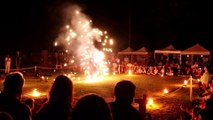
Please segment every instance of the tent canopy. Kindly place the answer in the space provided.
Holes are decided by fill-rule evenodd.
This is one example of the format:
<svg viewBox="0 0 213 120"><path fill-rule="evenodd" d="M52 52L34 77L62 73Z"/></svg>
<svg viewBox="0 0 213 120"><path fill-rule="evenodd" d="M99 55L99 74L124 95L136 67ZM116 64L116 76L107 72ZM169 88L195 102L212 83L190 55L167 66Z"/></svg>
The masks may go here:
<svg viewBox="0 0 213 120"><path fill-rule="evenodd" d="M146 55L150 53L150 51L145 47L140 48L139 50L132 52L132 54L137 55Z"/></svg>
<svg viewBox="0 0 213 120"><path fill-rule="evenodd" d="M127 55L132 54L133 50L134 51L131 47L127 47L127 48L117 53L120 55Z"/></svg>
<svg viewBox="0 0 213 120"><path fill-rule="evenodd" d="M181 52L182 55L210 55L210 51L209 51L203 47L199 44L198 43L193 46L189 48L182 51Z"/></svg>
<svg viewBox="0 0 213 120"><path fill-rule="evenodd" d="M173 45L170 45L160 50L155 50L154 53L157 54L155 53L168 54L180 54L180 50L176 50Z"/></svg>

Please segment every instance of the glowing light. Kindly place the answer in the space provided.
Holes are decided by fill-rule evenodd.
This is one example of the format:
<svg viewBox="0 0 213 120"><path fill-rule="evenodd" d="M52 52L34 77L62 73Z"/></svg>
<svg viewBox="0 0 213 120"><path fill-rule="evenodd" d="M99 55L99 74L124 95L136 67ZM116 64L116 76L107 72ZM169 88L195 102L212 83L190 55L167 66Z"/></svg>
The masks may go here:
<svg viewBox="0 0 213 120"><path fill-rule="evenodd" d="M188 80L184 80L183 88L184 87L186 87L188 83Z"/></svg>
<svg viewBox="0 0 213 120"><path fill-rule="evenodd" d="M74 60L70 60L70 63L74 63L75 61Z"/></svg>
<svg viewBox="0 0 213 120"><path fill-rule="evenodd" d="M57 46L59 44L56 42L55 41L54 46Z"/></svg>
<svg viewBox="0 0 213 120"><path fill-rule="evenodd" d="M153 104L153 99L151 98L149 98L147 104L150 106L154 105Z"/></svg>
<svg viewBox="0 0 213 120"><path fill-rule="evenodd" d="M110 39L110 45L114 45L112 44L114 43L112 39Z"/></svg>
<svg viewBox="0 0 213 120"><path fill-rule="evenodd" d="M198 79L196 80L199 82L202 80Z"/></svg>
<svg viewBox="0 0 213 120"><path fill-rule="evenodd" d="M64 67L67 67L67 63L64 63Z"/></svg>
<svg viewBox="0 0 213 120"><path fill-rule="evenodd" d="M43 81L45 77L43 76L41 76L41 78Z"/></svg>
<svg viewBox="0 0 213 120"><path fill-rule="evenodd" d="M66 25L66 28L69 29L71 27L68 25Z"/></svg>
<svg viewBox="0 0 213 120"><path fill-rule="evenodd" d="M164 94L168 94L168 89L165 88L164 90Z"/></svg>
<svg viewBox="0 0 213 120"><path fill-rule="evenodd" d="M76 12L77 15L80 13L77 9Z"/></svg>
<svg viewBox="0 0 213 120"><path fill-rule="evenodd" d="M34 97L38 97L42 94L36 90L38 89L34 89L31 95Z"/></svg>
<svg viewBox="0 0 213 120"><path fill-rule="evenodd" d="M70 36L69 36L65 39L68 41L70 41Z"/></svg>
<svg viewBox="0 0 213 120"><path fill-rule="evenodd" d="M130 70L128 70L128 75L132 75L132 71Z"/></svg>

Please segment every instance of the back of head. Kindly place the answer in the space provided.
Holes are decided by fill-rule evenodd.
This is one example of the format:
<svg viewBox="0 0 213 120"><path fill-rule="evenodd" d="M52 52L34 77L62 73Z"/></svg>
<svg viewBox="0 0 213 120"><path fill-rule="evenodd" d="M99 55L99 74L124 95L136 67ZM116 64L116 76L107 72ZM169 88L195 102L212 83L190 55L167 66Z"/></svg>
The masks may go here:
<svg viewBox="0 0 213 120"><path fill-rule="evenodd" d="M26 98L28 99L24 100L24 103L30 107L32 110L34 107L34 101L35 103L34 99L30 98Z"/></svg>
<svg viewBox="0 0 213 120"><path fill-rule="evenodd" d="M14 72L9 74L8 74L5 79L4 84L4 88L3 92L6 94L11 95L21 95L23 86L24 84L25 79L24 78L22 73L18 72Z"/></svg>
<svg viewBox="0 0 213 120"><path fill-rule="evenodd" d="M125 80L121 80L123 81L118 82L115 87L114 90L114 92L116 99L117 102L121 102L125 104L131 104L133 101L134 95L135 97L135 91L136 87L131 81Z"/></svg>
<svg viewBox="0 0 213 120"><path fill-rule="evenodd" d="M85 119L92 120L112 120L111 110L110 109L108 105L105 100L101 97L95 94L89 94L79 99L76 104L73 110L72 115L72 120L87 120Z"/></svg>
<svg viewBox="0 0 213 120"><path fill-rule="evenodd" d="M50 99L50 100L55 101L67 101L67 98L71 98L71 102L72 102L73 96L73 84L71 80L67 77L63 75L60 75L56 77L55 81L54 81L49 93Z"/></svg>

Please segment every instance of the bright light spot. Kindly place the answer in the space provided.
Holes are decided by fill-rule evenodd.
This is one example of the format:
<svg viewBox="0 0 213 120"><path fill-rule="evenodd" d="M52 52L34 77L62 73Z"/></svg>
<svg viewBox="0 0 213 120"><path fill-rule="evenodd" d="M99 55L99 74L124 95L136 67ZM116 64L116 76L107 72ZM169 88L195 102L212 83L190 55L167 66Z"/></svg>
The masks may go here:
<svg viewBox="0 0 213 120"><path fill-rule="evenodd" d="M110 39L110 45L113 45L114 43L112 39Z"/></svg>
<svg viewBox="0 0 213 120"><path fill-rule="evenodd" d="M153 104L153 99L151 98L149 98L147 104L150 106L154 105Z"/></svg>
<svg viewBox="0 0 213 120"><path fill-rule="evenodd" d="M69 29L71 27L68 25L66 25L66 28Z"/></svg>
<svg viewBox="0 0 213 120"><path fill-rule="evenodd" d="M132 71L130 70L128 70L128 75L132 75Z"/></svg>
<svg viewBox="0 0 213 120"><path fill-rule="evenodd" d="M64 67L67 67L67 63L64 63Z"/></svg>
<svg viewBox="0 0 213 120"><path fill-rule="evenodd" d="M59 44L56 42L55 41L54 46L57 46Z"/></svg>
<svg viewBox="0 0 213 120"><path fill-rule="evenodd" d="M188 80L184 80L184 86L187 86L188 82Z"/></svg>
<svg viewBox="0 0 213 120"><path fill-rule="evenodd" d="M65 39L68 41L70 41L70 36L69 36Z"/></svg>
<svg viewBox="0 0 213 120"><path fill-rule="evenodd" d="M71 59L70 63L74 63L76 61L72 60Z"/></svg>
<svg viewBox="0 0 213 120"><path fill-rule="evenodd" d="M162 105L155 103L154 103L151 105L147 104L146 107L147 109L154 110L159 110L162 106Z"/></svg>
<svg viewBox="0 0 213 120"><path fill-rule="evenodd" d="M168 94L168 91L165 87L164 92L164 94Z"/></svg>
<svg viewBox="0 0 213 120"><path fill-rule="evenodd" d="M200 82L200 79L197 79L198 82Z"/></svg>
<svg viewBox="0 0 213 120"><path fill-rule="evenodd" d="M77 9L76 12L77 16L79 13L79 11Z"/></svg>
<svg viewBox="0 0 213 120"><path fill-rule="evenodd" d="M34 89L31 95L34 97L38 97L42 94L36 90L38 89Z"/></svg>

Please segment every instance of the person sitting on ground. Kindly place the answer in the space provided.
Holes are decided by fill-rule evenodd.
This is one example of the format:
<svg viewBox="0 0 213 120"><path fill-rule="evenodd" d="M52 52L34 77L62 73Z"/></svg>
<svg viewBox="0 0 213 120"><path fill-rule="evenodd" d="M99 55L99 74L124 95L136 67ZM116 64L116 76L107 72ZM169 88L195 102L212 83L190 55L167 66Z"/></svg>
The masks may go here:
<svg viewBox="0 0 213 120"><path fill-rule="evenodd" d="M132 106L134 95L135 97L135 91L136 87L131 81L125 80L121 80L123 81L118 82L115 87L114 89L115 101L111 102L110 103L111 111L112 109L113 120L141 120L142 118L141 114L140 113L137 109Z"/></svg>
<svg viewBox="0 0 213 120"><path fill-rule="evenodd" d="M96 94L88 94L79 99L73 109L72 116L72 120L112 120L112 116L110 108L107 102L100 96Z"/></svg>
<svg viewBox="0 0 213 120"><path fill-rule="evenodd" d="M25 104L21 102L22 91L25 80L22 73L18 72L12 72L14 73L9 73L6 77L3 84L4 86L4 88L1 94L0 95L0 111L3 111L8 113L16 120L31 120L31 113L29 107Z"/></svg>
<svg viewBox="0 0 213 120"><path fill-rule="evenodd" d="M209 97L210 99L210 97L213 93L213 85L212 81L209 81L208 84L208 89L205 89L205 87L203 93L199 96L203 98L203 100L207 100Z"/></svg>
<svg viewBox="0 0 213 120"><path fill-rule="evenodd" d="M35 116L35 120L66 120L70 118L71 114L72 105L73 101L73 84L71 80L67 77L63 75L58 75L60 76L57 76L52 85L50 89L48 98L47 100L37 112Z"/></svg>

